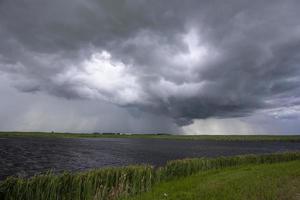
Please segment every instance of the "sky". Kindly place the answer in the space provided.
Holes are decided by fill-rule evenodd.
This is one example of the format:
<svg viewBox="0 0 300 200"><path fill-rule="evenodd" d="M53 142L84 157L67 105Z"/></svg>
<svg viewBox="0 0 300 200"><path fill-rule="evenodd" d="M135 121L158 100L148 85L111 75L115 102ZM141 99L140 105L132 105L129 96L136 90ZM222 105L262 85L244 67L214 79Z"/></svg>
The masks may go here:
<svg viewBox="0 0 300 200"><path fill-rule="evenodd" d="M0 0L0 131L49 131L72 132L120 132L143 133L208 134L300 134L300 2L296 0L229 0L225 1L207 0L58 0Z"/></svg>

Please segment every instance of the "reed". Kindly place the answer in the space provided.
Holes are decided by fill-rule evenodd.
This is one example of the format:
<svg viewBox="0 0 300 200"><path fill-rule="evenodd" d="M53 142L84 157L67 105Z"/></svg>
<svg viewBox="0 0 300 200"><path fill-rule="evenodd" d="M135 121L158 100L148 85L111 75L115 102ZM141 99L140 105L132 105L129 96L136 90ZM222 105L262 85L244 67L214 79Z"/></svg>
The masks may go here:
<svg viewBox="0 0 300 200"><path fill-rule="evenodd" d="M130 167L116 168L110 168L94 170L78 173L69 173L67 172L60 175L55 175L51 173L35 176L29 179L14 178L14 177L9 178L0 184L0 199L11 200L81 200L104 199L116 199L122 195L136 194L147 191L151 187L154 182L153 178L154 169L150 166L128 166Z"/></svg>
<svg viewBox="0 0 300 200"><path fill-rule="evenodd" d="M252 164L257 164L270 163L283 162L295 160L300 160L300 152L289 152L287 153L264 154L262 155L244 155L228 157L222 157L207 159L209 158L199 158L178 160L170 161L164 167L157 169L159 180L167 180L175 178L188 176L198 172L213 169L219 169L229 167L245 165Z"/></svg>
<svg viewBox="0 0 300 200"><path fill-rule="evenodd" d="M38 175L28 179L11 177L0 183L0 199L7 200L114 200L119 198L138 194L150 190L154 184L164 181L174 179L191 175L198 172L213 169L219 169L229 167L252 164L282 162L296 160L300 160L300 152L291 152L287 153L282 153L259 155L252 155L212 158L200 158L169 161L164 167L156 168L147 165L141 166L132 166L117 168L94 169L86 172L72 173L68 172L58 175L51 173L47 173L43 175Z"/></svg>

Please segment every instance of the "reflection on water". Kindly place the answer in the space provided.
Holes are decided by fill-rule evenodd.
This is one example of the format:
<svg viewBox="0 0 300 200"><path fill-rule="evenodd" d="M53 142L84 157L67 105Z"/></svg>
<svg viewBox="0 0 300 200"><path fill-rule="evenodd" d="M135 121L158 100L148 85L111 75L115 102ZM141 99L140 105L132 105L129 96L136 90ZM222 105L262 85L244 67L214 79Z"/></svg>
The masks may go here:
<svg viewBox="0 0 300 200"><path fill-rule="evenodd" d="M0 141L0 180L12 175L19 176L30 176L37 173L51 170L58 172L65 170L80 170L110 166L118 166L134 164L143 164L162 165L168 160L192 157L200 157L204 156L209 157L223 156L254 153L268 153L280 151L295 150L300 150L300 143L284 142L244 142L238 141L234 142L224 141L197 141L175 140L141 139L105 139L101 138L97 139L68 139L46 138L2 138Z"/></svg>

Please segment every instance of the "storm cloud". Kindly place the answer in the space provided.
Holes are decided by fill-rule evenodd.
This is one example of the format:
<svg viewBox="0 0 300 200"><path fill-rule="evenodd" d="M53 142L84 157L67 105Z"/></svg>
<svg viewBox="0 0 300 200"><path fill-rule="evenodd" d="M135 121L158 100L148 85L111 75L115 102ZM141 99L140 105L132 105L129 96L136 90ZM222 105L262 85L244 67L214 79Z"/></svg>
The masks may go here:
<svg viewBox="0 0 300 200"><path fill-rule="evenodd" d="M195 120L213 118L220 119L248 117L258 114L265 113L276 118L289 118L298 119L300 102L300 21L300 2L296 0L251 1L241 0L217 1L209 0L174 0L170 1L128 0L121 1L111 0L54 0L50 1L30 0L0 0L0 72L9 78L18 91L28 93L42 93L60 98L98 101L118 107L172 119L179 126L191 125Z"/></svg>

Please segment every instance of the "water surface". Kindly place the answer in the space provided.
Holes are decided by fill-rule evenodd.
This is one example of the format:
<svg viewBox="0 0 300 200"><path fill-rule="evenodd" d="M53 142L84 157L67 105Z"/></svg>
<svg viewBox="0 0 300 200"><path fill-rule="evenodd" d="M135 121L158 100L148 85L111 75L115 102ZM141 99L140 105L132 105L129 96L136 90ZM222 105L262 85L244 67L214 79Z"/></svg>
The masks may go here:
<svg viewBox="0 0 300 200"><path fill-rule="evenodd" d="M191 157L208 157L225 156L254 153L253 154L300 150L300 142L272 142L268 141L264 142L248 141L249 142L239 141L200 141L178 140L142 139L112 138L94 138L90 139L80 138L65 139L59 138L0 138L0 181L9 176L31 176L37 173L48 171L50 169L56 172L60 172L65 170L76 171L111 166L121 166L135 164L149 164L157 166L165 164L169 160Z"/></svg>

